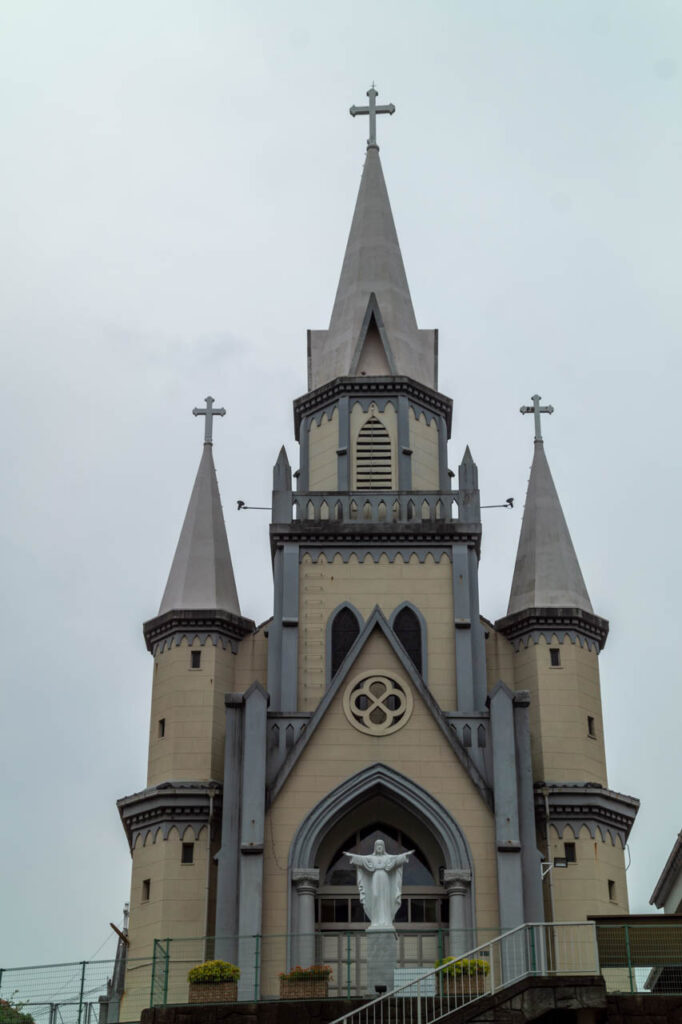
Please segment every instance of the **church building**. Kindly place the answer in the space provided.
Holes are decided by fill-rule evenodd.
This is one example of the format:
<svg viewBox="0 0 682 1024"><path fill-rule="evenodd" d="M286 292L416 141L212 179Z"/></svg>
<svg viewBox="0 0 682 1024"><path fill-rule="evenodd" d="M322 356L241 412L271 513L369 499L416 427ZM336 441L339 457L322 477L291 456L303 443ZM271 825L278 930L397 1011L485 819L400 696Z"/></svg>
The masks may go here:
<svg viewBox="0 0 682 1024"><path fill-rule="evenodd" d="M590 914L628 913L624 849L639 801L608 788L598 662L610 627L593 609L551 474L540 427L544 406L533 396L536 439L507 614L493 624L480 613L478 579L482 529L477 467L465 443L449 449L453 401L438 389L438 331L417 324L376 141L376 116L394 109L377 106L373 87L368 106L350 112L369 115L369 143L328 329L307 331L308 391L292 402L298 452L280 451L274 466L270 534L274 585L272 618L257 627L239 601L212 454L217 410L210 397L202 410L206 440L159 612L144 624L144 638L153 661L148 771L145 787L117 802L133 857L128 958L150 957L155 939L217 937L204 951L240 965L245 979L260 941L262 995L278 972L297 964L330 963L344 992L362 990L362 943L367 924L346 852L369 853L380 838L390 854L415 851L404 871L401 906L395 919L401 964L432 963L437 955L461 953L523 922L584 920ZM353 962L352 978L335 967Z"/></svg>

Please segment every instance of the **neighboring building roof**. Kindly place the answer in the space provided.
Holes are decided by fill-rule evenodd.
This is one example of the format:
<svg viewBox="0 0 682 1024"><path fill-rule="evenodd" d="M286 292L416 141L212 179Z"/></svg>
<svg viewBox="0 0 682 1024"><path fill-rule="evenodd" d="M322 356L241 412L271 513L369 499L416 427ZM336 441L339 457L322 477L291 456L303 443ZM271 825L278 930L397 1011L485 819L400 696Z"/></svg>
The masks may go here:
<svg viewBox="0 0 682 1024"><path fill-rule="evenodd" d="M205 445L158 615L162 615L170 611L200 609L205 611L215 609L241 615L212 452L212 444Z"/></svg>
<svg viewBox="0 0 682 1024"><path fill-rule="evenodd" d="M433 388L437 388L436 331L418 329L377 146L369 146L367 153L339 282L328 331L310 331L309 386L312 390L337 377L385 374L404 375Z"/></svg>
<svg viewBox="0 0 682 1024"><path fill-rule="evenodd" d="M534 452L507 615L533 608L576 608L593 614L592 607L544 450L544 442L535 440Z"/></svg>
<svg viewBox="0 0 682 1024"><path fill-rule="evenodd" d="M682 870L682 831L677 837L674 845L649 901L651 905L662 908L670 893Z"/></svg>

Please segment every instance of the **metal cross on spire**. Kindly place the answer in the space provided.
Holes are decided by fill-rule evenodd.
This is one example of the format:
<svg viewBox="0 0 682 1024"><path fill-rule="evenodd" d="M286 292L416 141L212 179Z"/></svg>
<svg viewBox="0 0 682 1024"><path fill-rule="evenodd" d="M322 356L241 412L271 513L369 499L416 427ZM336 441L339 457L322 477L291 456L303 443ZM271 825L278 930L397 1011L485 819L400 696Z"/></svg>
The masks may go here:
<svg viewBox="0 0 682 1024"><path fill-rule="evenodd" d="M212 424L214 416L225 416L226 412L225 408L213 408L214 398L210 396L205 397L206 409L193 408L193 416L205 416L205 423L204 444L212 444Z"/></svg>
<svg viewBox="0 0 682 1024"><path fill-rule="evenodd" d="M368 148L379 148L376 139L376 114L394 114L396 107L392 104L377 106L376 99L378 93L373 84L366 94L369 98L369 105L360 107L351 105L349 113L354 117L358 115L369 115L369 138L367 142Z"/></svg>
<svg viewBox="0 0 682 1024"><path fill-rule="evenodd" d="M532 396L533 406L522 406L519 411L523 414L534 414L535 426L535 442L543 442L541 427L541 414L545 413L551 415L554 411L554 407L550 405L544 406L540 406L541 396L536 394Z"/></svg>

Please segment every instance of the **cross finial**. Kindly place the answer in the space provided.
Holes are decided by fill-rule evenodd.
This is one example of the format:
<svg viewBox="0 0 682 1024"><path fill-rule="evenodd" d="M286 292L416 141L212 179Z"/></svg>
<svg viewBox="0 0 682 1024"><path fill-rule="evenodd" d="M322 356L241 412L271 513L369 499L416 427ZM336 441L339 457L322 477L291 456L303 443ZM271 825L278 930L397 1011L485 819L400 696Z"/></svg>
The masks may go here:
<svg viewBox="0 0 682 1024"><path fill-rule="evenodd" d="M193 408L193 416L205 416L205 425L204 444L212 444L212 422L214 416L224 416L226 412L225 408L213 408L214 398L210 396L205 397L206 409Z"/></svg>
<svg viewBox="0 0 682 1024"><path fill-rule="evenodd" d="M540 406L541 396L535 394L532 398L533 406L522 406L519 411L523 414L534 414L535 426L535 442L542 442L541 420L540 416L544 413L551 415L554 411L553 405Z"/></svg>
<svg viewBox="0 0 682 1024"><path fill-rule="evenodd" d="M394 114L396 107L392 104L377 106L376 101L378 94L373 81L371 88L366 92L369 99L369 105L360 107L356 106L350 106L350 112L351 116L364 115L369 115L369 138L367 142L367 147L379 149L376 139L376 114Z"/></svg>

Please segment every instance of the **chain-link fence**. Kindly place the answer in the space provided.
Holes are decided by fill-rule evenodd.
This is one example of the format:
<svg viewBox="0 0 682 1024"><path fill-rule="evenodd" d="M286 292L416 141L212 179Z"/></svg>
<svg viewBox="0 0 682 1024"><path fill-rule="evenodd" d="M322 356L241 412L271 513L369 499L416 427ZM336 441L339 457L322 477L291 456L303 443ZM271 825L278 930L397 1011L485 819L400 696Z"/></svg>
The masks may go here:
<svg viewBox="0 0 682 1024"><path fill-rule="evenodd" d="M661 915L657 920L650 916L644 919L631 918L596 919L596 931L600 968L609 991L667 994L677 994L682 992L682 925Z"/></svg>
<svg viewBox="0 0 682 1024"><path fill-rule="evenodd" d="M116 974L122 970L121 960L102 960L0 969L0 1024L76 1024L108 1024L119 1019L119 1005L123 979L120 986L116 984ZM143 1005L149 1005L152 973L152 957L139 960L129 961L126 968L126 977L136 977L147 992L147 998ZM139 1020L139 1014L127 1019Z"/></svg>

